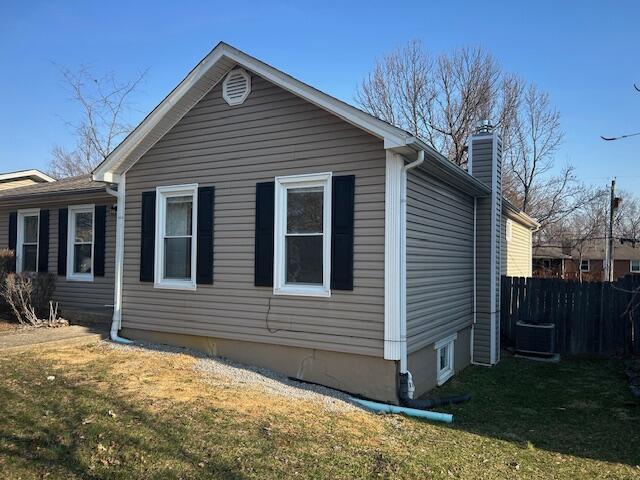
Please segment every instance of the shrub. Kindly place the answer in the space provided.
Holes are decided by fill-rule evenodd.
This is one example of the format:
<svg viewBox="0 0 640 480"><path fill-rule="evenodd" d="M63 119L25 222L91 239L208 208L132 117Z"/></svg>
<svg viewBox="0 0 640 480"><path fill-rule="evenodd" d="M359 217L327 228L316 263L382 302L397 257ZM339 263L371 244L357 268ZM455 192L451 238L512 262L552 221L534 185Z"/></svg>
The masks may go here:
<svg viewBox="0 0 640 480"><path fill-rule="evenodd" d="M15 251L8 249L0 249L0 279L4 279L5 276L14 270L15 260Z"/></svg>
<svg viewBox="0 0 640 480"><path fill-rule="evenodd" d="M21 324L33 326L59 326L67 324L66 320L59 318L57 314L58 306L51 300L55 287L55 276L48 273L22 273L18 274L7 273L0 284L0 294L9 307L12 314Z"/></svg>

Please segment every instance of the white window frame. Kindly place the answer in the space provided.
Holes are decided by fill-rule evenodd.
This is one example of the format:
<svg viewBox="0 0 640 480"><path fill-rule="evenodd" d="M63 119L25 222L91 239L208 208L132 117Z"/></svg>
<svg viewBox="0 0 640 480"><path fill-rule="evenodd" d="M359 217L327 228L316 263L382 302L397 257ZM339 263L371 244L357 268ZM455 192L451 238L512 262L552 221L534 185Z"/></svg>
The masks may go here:
<svg viewBox="0 0 640 480"><path fill-rule="evenodd" d="M23 273L22 264L23 259L22 254L24 242L24 217L33 216L38 216L37 239L36 244L37 248L36 261L36 267L35 272L38 272L39 254L39 246L40 240L39 236L40 232L40 208L35 208L33 209L22 209L17 211L17 225L16 250L15 254L16 262L16 273Z"/></svg>
<svg viewBox="0 0 640 480"><path fill-rule="evenodd" d="M190 184L156 187L156 194L155 242L154 275L154 288L185 290L196 290L197 246L197 213L198 183ZM183 280L177 279L164 279L164 235L166 223L166 198L185 196L192 195L192 209L191 278Z"/></svg>
<svg viewBox="0 0 640 480"><path fill-rule="evenodd" d="M584 272L589 272L591 268L590 260L588 259L582 259L580 265L580 272L586 273ZM583 263L586 262L587 262L587 268L585 269L583 269Z"/></svg>
<svg viewBox="0 0 640 480"><path fill-rule="evenodd" d="M434 348L436 351L436 361L437 383L438 387L442 385L453 376L455 371L454 362L455 355L454 354L454 345L457 338L457 333L456 333L442 339L435 343ZM445 348L447 349L447 356L448 364L445 368L441 364L441 350Z"/></svg>
<svg viewBox="0 0 640 480"><path fill-rule="evenodd" d="M332 172L323 173L275 177L275 211L274 240L274 295L290 295L324 297L331 297L330 283L331 273L331 226ZM287 189L292 188L308 188L311 187L323 187L323 285L286 284L286 244L285 237L287 225Z"/></svg>
<svg viewBox="0 0 640 480"><path fill-rule="evenodd" d="M68 206L67 237L67 269L66 279L72 281L85 281L89 282L94 280L95 250L95 205L90 204L84 205L72 205ZM78 273L74 272L75 238L75 226L76 228L75 215L79 213L92 213L91 265L91 273Z"/></svg>
<svg viewBox="0 0 640 480"><path fill-rule="evenodd" d="M513 223L511 219L507 219L506 221L505 230L505 237L507 242L511 242L512 241L513 231Z"/></svg>
<svg viewBox="0 0 640 480"><path fill-rule="evenodd" d="M640 273L640 260L630 260L630 273ZM634 269L634 262L636 262L637 268Z"/></svg>

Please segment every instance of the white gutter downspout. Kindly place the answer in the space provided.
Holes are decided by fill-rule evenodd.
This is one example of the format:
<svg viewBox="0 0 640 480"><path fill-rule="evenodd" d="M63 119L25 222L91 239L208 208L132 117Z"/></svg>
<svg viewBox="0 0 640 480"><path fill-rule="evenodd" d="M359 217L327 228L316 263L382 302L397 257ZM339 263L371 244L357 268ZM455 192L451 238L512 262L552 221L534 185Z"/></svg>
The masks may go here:
<svg viewBox="0 0 640 480"><path fill-rule="evenodd" d="M401 202L400 206L401 210L401 225L400 229L401 233L400 246L400 347L400 374L409 373L409 384L412 386L411 376L407 368L407 320L406 305L407 301L406 282L406 277L407 273L406 262L407 224L406 218L407 214L407 172L412 169L417 167L424 162L424 150L420 150L415 161L403 166L401 178Z"/></svg>
<svg viewBox="0 0 640 480"><path fill-rule="evenodd" d="M131 340L120 337L118 333L121 327L122 309L123 262L124 258L124 230L125 208L125 174L122 174L119 181L117 192L110 188L106 189L107 193L117 198L116 209L116 240L115 263L114 302L114 308L110 333L111 340L118 343L129 344L133 343Z"/></svg>

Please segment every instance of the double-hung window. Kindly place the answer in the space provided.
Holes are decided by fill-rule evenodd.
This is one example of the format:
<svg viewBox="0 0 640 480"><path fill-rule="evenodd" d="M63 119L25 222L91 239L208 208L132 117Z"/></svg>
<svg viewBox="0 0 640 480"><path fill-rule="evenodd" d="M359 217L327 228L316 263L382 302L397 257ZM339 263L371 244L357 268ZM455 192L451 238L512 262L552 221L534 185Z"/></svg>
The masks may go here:
<svg viewBox="0 0 640 480"><path fill-rule="evenodd" d="M197 224L197 184L162 187L156 188L156 227L155 286L159 288L196 289L196 245L197 237L194 229Z"/></svg>
<svg viewBox="0 0 640 480"><path fill-rule="evenodd" d="M330 297L331 220L331 173L279 177L275 178L275 227L274 262L274 294L321 296Z"/></svg>
<svg viewBox="0 0 640 480"><path fill-rule="evenodd" d="M633 273L640 273L640 260L630 260L630 272Z"/></svg>
<svg viewBox="0 0 640 480"><path fill-rule="evenodd" d="M22 210L18 211L17 233L16 256L16 268L18 272L36 272L38 263L39 224L39 209L30 209L28 210Z"/></svg>
<svg viewBox="0 0 640 480"><path fill-rule="evenodd" d="M94 277L93 267L94 251L94 241L95 209L94 205L76 205L68 207L67 266L67 279L71 280L86 281L92 281Z"/></svg>
<svg viewBox="0 0 640 480"><path fill-rule="evenodd" d="M589 272L590 270L590 260L588 259L582 259L580 265L580 271L583 272Z"/></svg>

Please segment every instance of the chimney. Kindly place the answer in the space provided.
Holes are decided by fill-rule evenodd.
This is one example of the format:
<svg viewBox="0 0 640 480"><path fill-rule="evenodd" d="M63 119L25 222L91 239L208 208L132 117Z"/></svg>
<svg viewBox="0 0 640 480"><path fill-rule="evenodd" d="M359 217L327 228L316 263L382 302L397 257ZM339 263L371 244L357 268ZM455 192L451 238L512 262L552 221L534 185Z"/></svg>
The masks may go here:
<svg viewBox="0 0 640 480"><path fill-rule="evenodd" d="M502 145L500 137L494 130L489 121L485 120L479 123L475 132L468 140L468 172L491 189L490 194L476 198L476 273L475 320L473 328L473 363L492 365L499 361L500 349L500 299L502 224Z"/></svg>

